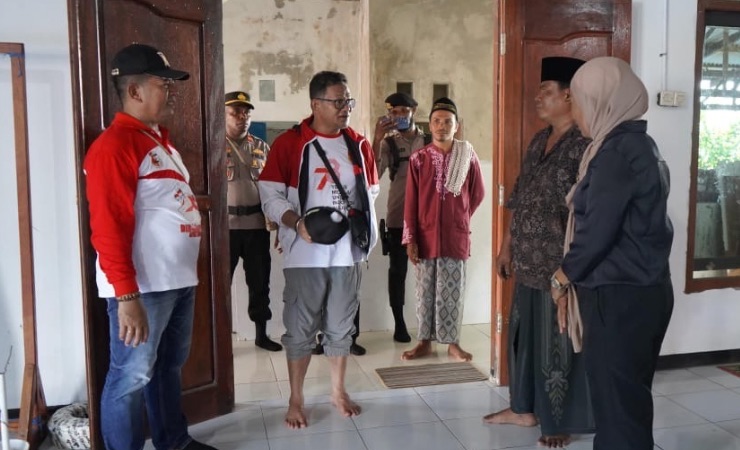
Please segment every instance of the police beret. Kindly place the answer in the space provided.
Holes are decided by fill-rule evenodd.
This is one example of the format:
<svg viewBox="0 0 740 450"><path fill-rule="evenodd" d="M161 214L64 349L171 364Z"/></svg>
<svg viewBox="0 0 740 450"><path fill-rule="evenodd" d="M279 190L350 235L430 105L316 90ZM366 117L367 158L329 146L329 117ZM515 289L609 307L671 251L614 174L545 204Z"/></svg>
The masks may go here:
<svg viewBox="0 0 740 450"><path fill-rule="evenodd" d="M303 216L303 222L311 238L314 243L330 245L335 243L345 235L349 228L349 223L347 217L340 211L332 207L321 206L308 209Z"/></svg>
<svg viewBox="0 0 740 450"><path fill-rule="evenodd" d="M393 107L402 106L413 108L417 106L418 104L412 97L404 93L398 92L388 96L385 100L386 108L391 110Z"/></svg>

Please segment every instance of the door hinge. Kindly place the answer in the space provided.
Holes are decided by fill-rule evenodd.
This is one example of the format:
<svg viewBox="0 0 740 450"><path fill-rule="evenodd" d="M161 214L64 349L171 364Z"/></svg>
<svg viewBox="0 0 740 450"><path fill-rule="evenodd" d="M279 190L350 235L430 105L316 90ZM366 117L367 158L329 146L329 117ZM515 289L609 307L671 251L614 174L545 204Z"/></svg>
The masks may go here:
<svg viewBox="0 0 740 450"><path fill-rule="evenodd" d="M499 53L502 57L506 54L506 34L504 33L500 33L499 48Z"/></svg>
<svg viewBox="0 0 740 450"><path fill-rule="evenodd" d="M497 312L496 323L496 330L497 334L500 334L502 331L502 316L500 312L498 314Z"/></svg>
<svg viewBox="0 0 740 450"><path fill-rule="evenodd" d="M504 185L500 184L498 186L498 205L500 206L504 206L504 198L505 190Z"/></svg>

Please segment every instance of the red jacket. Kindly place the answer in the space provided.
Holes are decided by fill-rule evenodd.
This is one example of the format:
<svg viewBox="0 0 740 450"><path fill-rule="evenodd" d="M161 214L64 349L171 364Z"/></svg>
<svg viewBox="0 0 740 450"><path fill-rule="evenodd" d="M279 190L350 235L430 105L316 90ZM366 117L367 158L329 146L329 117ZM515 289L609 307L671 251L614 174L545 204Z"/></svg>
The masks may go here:
<svg viewBox="0 0 740 450"><path fill-rule="evenodd" d="M263 211L269 219L280 224L278 235L285 251L289 253L291 245L297 235L293 229L284 225L281 220L284 213L289 210L299 213L300 205L298 189L300 172L305 169L302 166L304 153L318 136L310 126L313 116L303 120L297 129L288 130L276 138L272 145L268 159L259 179L259 187ZM379 193L379 182L372 148L364 137L351 128L344 129L350 139L358 143L363 161L366 189L370 211L370 221L371 229L370 250L377 243L378 232L374 201ZM286 262L290 255L286 254Z"/></svg>
<svg viewBox="0 0 740 450"><path fill-rule="evenodd" d="M109 127L93 142L85 158L86 190L90 213L91 241L98 255L97 282L100 297L106 298L136 292L158 292L197 285L197 262L201 231L201 219L195 196L188 185L189 175L179 154L169 142L167 129L160 127L161 137L145 124L125 113L118 113Z"/></svg>

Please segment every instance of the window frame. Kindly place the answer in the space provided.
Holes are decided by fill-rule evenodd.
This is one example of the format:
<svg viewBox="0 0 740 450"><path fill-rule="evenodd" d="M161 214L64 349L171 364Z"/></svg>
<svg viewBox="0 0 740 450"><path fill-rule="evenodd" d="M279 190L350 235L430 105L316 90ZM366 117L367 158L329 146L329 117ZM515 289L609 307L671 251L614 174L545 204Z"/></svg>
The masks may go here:
<svg viewBox="0 0 740 450"><path fill-rule="evenodd" d="M707 12L735 12L740 13L740 1L722 0L697 0L696 55L695 59L693 117L690 175L689 209L685 282L685 293L695 293L713 289L734 288L740 287L740 277L702 278L694 278L695 242L696 237L698 165L699 158L700 122L701 113L700 104L702 73L704 54L704 38L706 31L706 18Z"/></svg>

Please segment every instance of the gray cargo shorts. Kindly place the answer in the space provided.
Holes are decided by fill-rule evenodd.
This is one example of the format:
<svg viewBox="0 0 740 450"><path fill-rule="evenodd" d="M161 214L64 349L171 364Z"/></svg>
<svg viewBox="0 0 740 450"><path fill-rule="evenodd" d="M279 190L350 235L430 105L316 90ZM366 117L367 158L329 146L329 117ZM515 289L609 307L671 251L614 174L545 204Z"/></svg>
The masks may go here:
<svg viewBox="0 0 740 450"><path fill-rule="evenodd" d="M361 280L361 268L359 263L345 267L313 268L284 268L285 287L283 297L284 304L283 321L286 331L281 340L285 348L288 360L297 360L309 355L316 344L315 337L320 330L324 336L323 341L325 355L332 357L349 355L349 349L352 342L351 336L355 332L354 317L359 306L359 291Z"/></svg>

